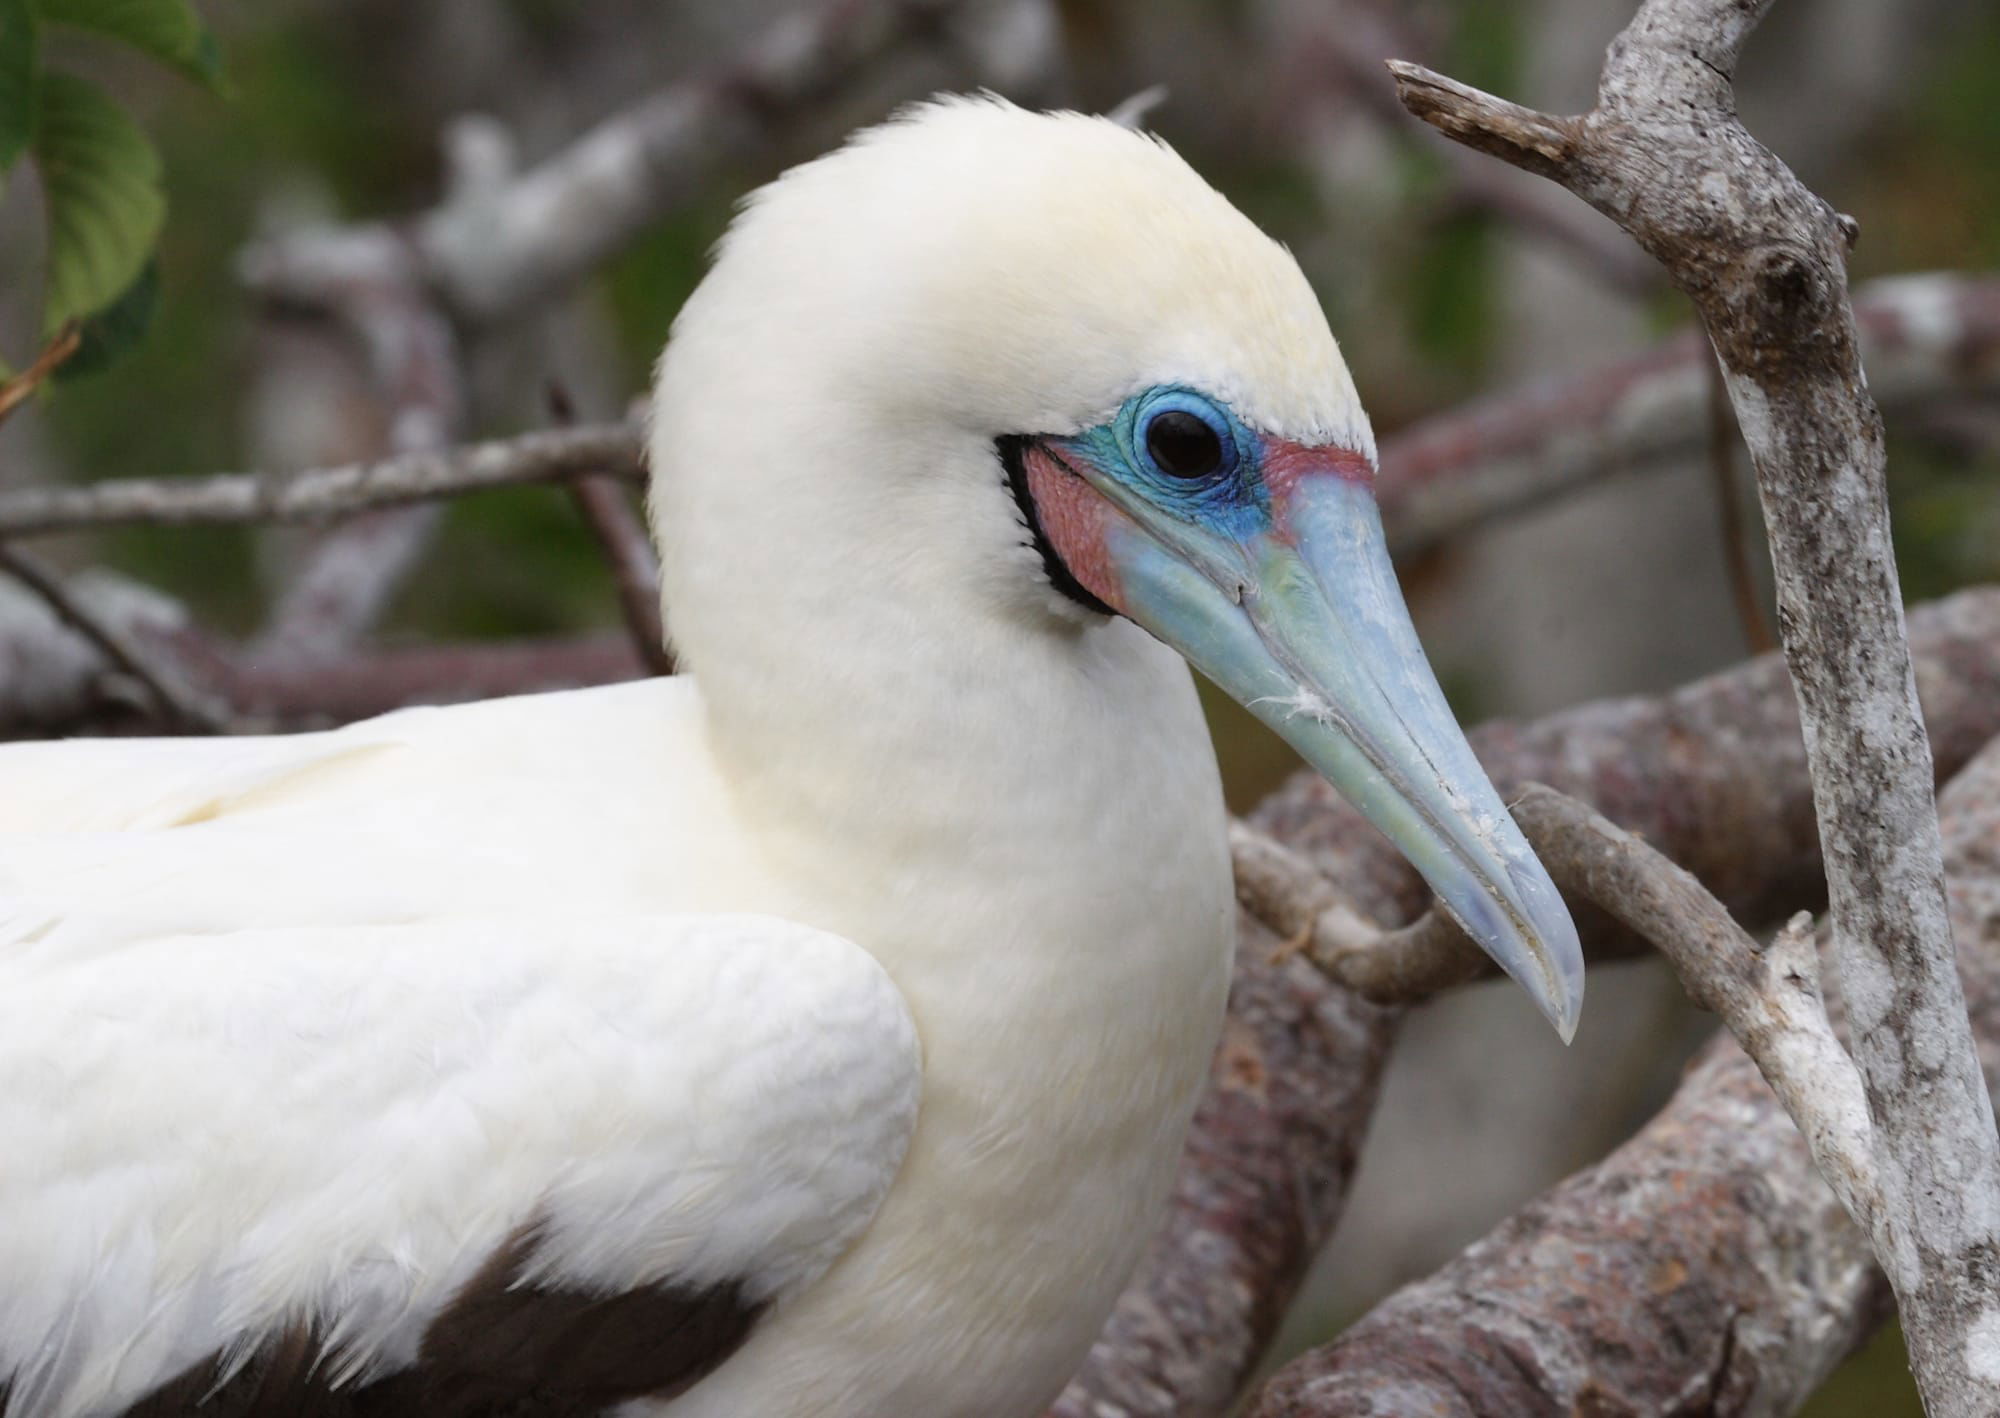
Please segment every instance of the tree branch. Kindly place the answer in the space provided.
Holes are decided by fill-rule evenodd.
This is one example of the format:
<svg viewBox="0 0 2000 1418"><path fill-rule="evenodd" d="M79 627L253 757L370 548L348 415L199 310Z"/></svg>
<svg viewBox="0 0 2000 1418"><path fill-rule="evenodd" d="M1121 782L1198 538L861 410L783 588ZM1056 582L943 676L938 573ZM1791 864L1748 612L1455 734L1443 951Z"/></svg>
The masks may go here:
<svg viewBox="0 0 2000 1418"><path fill-rule="evenodd" d="M263 525L331 520L377 509L527 483L565 482L593 471L635 483L643 479L640 434L636 424L605 424L550 430L284 475L241 473L182 478L113 480L84 486L34 487L0 492L0 537L9 538L100 529L120 525Z"/></svg>
<svg viewBox="0 0 2000 1418"><path fill-rule="evenodd" d="M598 126L531 172L512 174L504 137L489 124L459 125L454 179L442 204L402 227L384 224L291 233L247 249L239 265L245 284L276 306L331 315L359 338L390 408L390 453L436 452L448 443L463 413L453 330L440 301L462 322L497 322L583 278L650 224L687 198L705 176L767 144L790 118L826 99L906 39L938 25L965 0L840 0L786 14L720 71L674 86ZM368 515L328 533L283 595L262 638L266 650L296 656L325 655L373 624L426 545L440 515L434 508L410 506Z"/></svg>
<svg viewBox="0 0 2000 1418"><path fill-rule="evenodd" d="M614 477L592 472L570 482L570 494L598 542L611 573L621 611L640 658L654 675L670 675L676 671L673 656L666 643L661 608L661 588L656 555L646 530L628 500L627 490Z"/></svg>
<svg viewBox="0 0 2000 1418"><path fill-rule="evenodd" d="M388 414L388 453L433 454L451 445L465 412L455 333L423 283L416 254L407 241L384 228L365 228L325 239L307 235L274 241L245 255L245 276L289 305L331 318L359 343ZM325 532L283 590L257 643L264 652L297 659L324 658L370 630L420 558L443 514L434 507L409 505L372 512Z"/></svg>
<svg viewBox="0 0 2000 1418"><path fill-rule="evenodd" d="M1437 150L1449 175L1449 198L1458 206L1487 213L1569 255L1611 289L1630 299L1657 296L1665 281L1657 266L1604 226L1556 194L1497 169L1455 146ZM1309 10L1301 17L1307 33L1296 61L1320 88L1331 84L1376 122L1403 132L1404 115L1393 94L1380 83L1381 65L1389 53L1409 42L1406 27L1396 26L1365 6L1343 6Z"/></svg>
<svg viewBox="0 0 2000 1418"><path fill-rule="evenodd" d="M1300 953L1327 977L1361 998L1386 1007L1418 1004L1446 990L1498 975L1498 966L1468 938L1450 916L1434 906L1408 926L1386 931L1376 928L1335 893L1318 870L1302 856L1244 822L1232 823L1230 839L1238 904L1282 938L1281 953ZM1516 806L1514 816L1573 909L1598 903L1583 888L1581 863L1565 852L1558 834L1536 835L1540 826ZM1644 954L1653 943L1637 934L1613 932L1589 940L1591 962Z"/></svg>
<svg viewBox="0 0 2000 1418"><path fill-rule="evenodd" d="M594 471L573 479L567 488L574 504L597 541L612 577L621 611L641 661L657 676L675 673L674 659L665 639L658 558L650 536L616 477ZM544 391L550 414L557 426L570 427L575 423L575 408L565 383L552 378Z"/></svg>
<svg viewBox="0 0 2000 1418"><path fill-rule="evenodd" d="M54 570L23 550L0 541L0 569L40 598L62 624L88 642L110 666L135 679L167 725L182 732L219 732L229 727L229 714L183 680L177 668L160 659L118 620L102 615L74 594Z"/></svg>
<svg viewBox="0 0 2000 1418"><path fill-rule="evenodd" d="M1539 785L1531 785L1512 808L1539 853L1561 880L1666 954L1694 1002L1717 1015L1756 1064L1808 1141L1816 1164L1849 1215L1866 1226L1881 1210L1880 1184L1874 1164L1872 1131L1859 1074L1834 1034L1823 1002L1809 914L1800 913L1764 948L1749 936L1692 874L1576 800Z"/></svg>
<svg viewBox="0 0 2000 1418"><path fill-rule="evenodd" d="M1898 1298L1917 1382L1935 1416L2000 1412L2000 1149L1953 962L1930 761L1907 650L1886 508L1882 424L1861 372L1844 268L1855 227L1824 204L1737 122L1731 80L1740 47L1770 0L1648 0L1609 50L1594 111L1575 119L1538 114L1407 64L1391 64L1405 106L1453 138L1555 180L1621 223L1695 301L1719 356L1758 476L1776 572L1782 641L1799 694L1827 865L1836 959L1855 1024L1855 1053L1866 1087L1884 1202L1873 1239Z"/></svg>
<svg viewBox="0 0 2000 1418"><path fill-rule="evenodd" d="M1699 1412L1725 1418L1793 1412L1889 1312L1889 1292L1864 1238L1824 1182L1796 1125L1735 1042L1723 1034L1705 1049L1664 1111L1612 1157L1576 1175L1477 1242L1434 1276L1402 1289L1332 1343L1289 1364L1261 1393L1254 1418L1516 1418L1604 1411L1653 1418ZM2000 739L1955 777L1940 799L1952 922L1989 1088L2000 1090Z"/></svg>
<svg viewBox="0 0 2000 1418"><path fill-rule="evenodd" d="M578 282L691 195L710 174L762 151L788 122L831 99L895 48L938 27L967 0L836 0L787 12L720 69L669 87L604 121L538 166L498 182L471 184L409 225L421 276L462 322L496 324ZM341 265L345 245L385 229L368 228L284 240L290 252L282 266L266 265L263 253L253 253L248 274L254 289L278 299L317 279L313 267Z"/></svg>

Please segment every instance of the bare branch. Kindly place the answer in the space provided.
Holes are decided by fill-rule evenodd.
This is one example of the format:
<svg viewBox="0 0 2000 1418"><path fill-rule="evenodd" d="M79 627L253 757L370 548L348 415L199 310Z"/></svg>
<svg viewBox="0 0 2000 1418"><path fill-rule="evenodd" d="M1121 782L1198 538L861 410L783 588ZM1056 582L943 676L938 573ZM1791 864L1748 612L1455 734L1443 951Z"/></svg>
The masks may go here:
<svg viewBox="0 0 2000 1418"><path fill-rule="evenodd" d="M42 599L63 623L94 646L111 666L127 674L140 685L167 724L185 732L221 732L229 727L229 714L183 680L175 668L157 658L117 621L101 616L68 589L59 575L28 552L0 541L0 568Z"/></svg>
<svg viewBox="0 0 2000 1418"><path fill-rule="evenodd" d="M1641 354L1586 373L1532 383L1419 422L1382 440L1378 495L1393 544L1399 553L1420 551L1492 519L1530 508L1603 476L1677 465L1701 455L1705 428L1706 376L1716 357L1694 331ZM1874 280L1857 293L1855 311L1874 396L1891 416L1957 395L1988 399L2000 393L2000 280L1938 272Z"/></svg>
<svg viewBox="0 0 2000 1418"><path fill-rule="evenodd" d="M286 303L332 317L359 342L388 413L388 450L392 455L438 452L451 443L462 420L464 401L455 334L424 285L416 254L407 241L382 228L367 228L333 238L302 237L274 243L245 257L245 268L269 290L280 291ZM373 512L327 532L283 591L258 642L262 650L296 659L325 658L371 629L421 556L442 516L437 508L412 505Z"/></svg>
<svg viewBox="0 0 2000 1418"><path fill-rule="evenodd" d="M764 150L784 127L810 108L827 102L898 46L934 30L966 0L840 0L792 9L719 70L675 85L608 119L536 167L500 182L469 184L438 208L415 219L411 234L423 276L461 320L481 325L499 322L579 281L699 188L709 175ZM344 244L368 237L368 231L329 233L311 242L288 238L289 259L279 264L254 254L246 274L254 289L278 299L317 281L313 266L340 266Z"/></svg>
<svg viewBox="0 0 2000 1418"><path fill-rule="evenodd" d="M1661 1418L1697 1411L1726 1418L1793 1412L1889 1312L1889 1294L1865 1241L1812 1164L1805 1140L1745 1054L1725 1035L1706 1048L1666 1109L1622 1149L1533 1203L1434 1275L1397 1293L1334 1342L1288 1365L1261 1394L1255 1418L1370 1418L1389 1412L1410 1418L1506 1418L1597 1411ZM1940 801L1953 925L1989 1087L2000 1085L2000 739L1952 780ZM1805 949L1795 934L1784 948Z"/></svg>
<svg viewBox="0 0 2000 1418"><path fill-rule="evenodd" d="M101 574L72 594L99 625L140 649L155 667L173 666L204 702L227 701L230 727L263 731L323 727L368 717L411 704L454 702L628 680L646 672L626 634L496 643L440 644L349 652L326 661L298 661L246 654L190 628L181 609L157 594ZM185 727L152 703L103 693L103 657L91 641L0 580L0 738L106 727L172 732Z"/></svg>
<svg viewBox="0 0 2000 1418"><path fill-rule="evenodd" d="M1809 1141L1817 1164L1849 1214L1866 1226L1882 1208L1871 1129L1859 1074L1834 1035L1820 994L1817 952L1811 942L1811 916L1801 914L1779 932L1767 951L1761 949L1693 875L1575 799L1540 785L1531 785L1512 808L1537 851L1566 890L1573 889L1662 950L1696 1003L1719 1015L1782 1101Z"/></svg>
<svg viewBox="0 0 2000 1418"><path fill-rule="evenodd" d="M640 657L655 675L669 675L675 672L674 658L667 647L662 619L659 568L650 538L628 500L626 488L614 478L603 474L587 474L570 483L570 493L597 540L610 568L621 610Z"/></svg>
<svg viewBox="0 0 2000 1418"><path fill-rule="evenodd" d="M412 704L448 703L625 681L647 673L628 635L603 633L567 638L445 644L354 651L325 662L290 663L251 659L224 662L218 676L244 714L274 727L300 728L322 726L366 718Z"/></svg>
<svg viewBox="0 0 2000 1418"><path fill-rule="evenodd" d="M672 654L665 641L658 559L649 534L616 478L593 472L574 479L569 486L570 495L600 547L612 576L620 608L639 656L654 674L670 675L676 672ZM577 414L566 384L552 378L544 391L552 420L560 427L573 426Z"/></svg>
<svg viewBox="0 0 2000 1418"><path fill-rule="evenodd" d="M1573 257L1611 289L1627 297L1650 298L1662 290L1664 279L1656 264L1568 200L1496 168L1454 145L1436 148L1449 173L1449 198L1457 205L1491 215ZM1379 81L1385 56L1407 38L1358 5L1309 12L1305 66L1322 84L1329 79L1376 122L1403 131L1403 113L1393 94Z"/></svg>
<svg viewBox="0 0 2000 1418"><path fill-rule="evenodd" d="M1852 1216L1868 1224L1880 1211L1880 1195L1871 1153L1871 1131L1858 1073L1835 1038L1820 998L1817 957L1807 935L1788 928L1763 952L1694 876L1572 797L1532 783L1510 807L1522 831L1566 897L1598 906L1632 934L1610 942L1647 941L1667 955L1695 1002L1720 1015L1812 1142L1814 1158ZM1435 908L1401 931L1377 932L1337 901L1320 900L1329 891L1305 863L1252 829L1239 826L1232 838L1240 902L1275 929L1295 932L1310 960L1331 978L1378 1004L1411 1003L1495 972L1490 962L1445 913Z"/></svg>
<svg viewBox="0 0 2000 1418"><path fill-rule="evenodd" d="M0 537L14 538L138 523L165 525L302 523L334 519L376 509L526 483L562 482L593 472L636 483L643 478L639 430L632 424L606 424L534 433L286 475L224 474L193 478L112 480L83 487L39 487L0 492Z"/></svg>
<svg viewBox="0 0 2000 1418"><path fill-rule="evenodd" d="M1433 908L1412 924L1389 932L1377 928L1336 893L1323 875L1302 856L1244 822L1232 823L1230 838L1238 905L1281 937L1283 953L1300 952L1331 979L1358 996L1380 1005L1412 1005L1450 988L1487 977L1497 969L1445 914Z"/></svg>
<svg viewBox="0 0 2000 1418"><path fill-rule="evenodd" d="M2000 1243L2000 1139L1981 1077L1952 953L1930 760L1909 660L1887 519L1882 424L1862 375L1844 268L1854 225L1830 209L1737 122L1731 79L1740 48L1770 0L1648 0L1609 50L1594 111L1574 120L1535 113L1406 64L1391 64L1405 106L1455 139L1553 179L1621 223L1695 301L1721 360L1758 477L1776 572L1782 639L1799 693L1829 879L1837 963L1855 1026L1855 1052L1866 1086L1884 1202L1874 1241L1898 1298L1920 1391L1935 1416L2000 1412L2000 1310L1992 1280Z"/></svg>
<svg viewBox="0 0 2000 1418"><path fill-rule="evenodd" d="M443 307L464 324L497 322L583 278L726 163L759 152L796 116L830 97L906 40L941 27L968 0L839 0L786 13L723 69L666 90L600 125L530 172L515 175L507 137L490 121L458 124L446 145L452 168L446 201L410 222L292 233L246 250L239 264L245 284L277 306L333 315L360 338L391 409L391 453L435 450L445 445L462 412L453 330ZM440 520L435 508L413 507L373 514L330 532L278 605L262 643L269 651L297 656L329 653L375 622Z"/></svg>
<svg viewBox="0 0 2000 1418"><path fill-rule="evenodd" d="M1269 1381L1247 1412L1259 1418L1540 1418L1593 1412L1639 1418L1752 1418L1793 1412L1887 1315L1890 1299L1868 1248L1816 1171L1794 1125L1741 1050L1724 1034L1701 1053L1667 1108L1622 1149L1533 1202L1428 1278L1395 1293L1332 1343L1291 1362Z"/></svg>

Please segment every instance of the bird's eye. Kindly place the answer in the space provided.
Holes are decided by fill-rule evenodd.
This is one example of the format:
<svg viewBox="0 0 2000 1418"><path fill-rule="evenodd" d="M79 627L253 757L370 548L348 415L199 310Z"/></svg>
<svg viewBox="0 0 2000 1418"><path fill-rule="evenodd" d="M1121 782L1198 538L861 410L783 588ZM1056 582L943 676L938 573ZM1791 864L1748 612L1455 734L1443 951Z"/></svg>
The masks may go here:
<svg viewBox="0 0 2000 1418"><path fill-rule="evenodd" d="M1146 426L1146 450L1161 473L1175 478L1194 479L1206 477L1215 472L1224 462L1224 451L1220 436L1206 420L1184 409L1169 409L1156 414Z"/></svg>

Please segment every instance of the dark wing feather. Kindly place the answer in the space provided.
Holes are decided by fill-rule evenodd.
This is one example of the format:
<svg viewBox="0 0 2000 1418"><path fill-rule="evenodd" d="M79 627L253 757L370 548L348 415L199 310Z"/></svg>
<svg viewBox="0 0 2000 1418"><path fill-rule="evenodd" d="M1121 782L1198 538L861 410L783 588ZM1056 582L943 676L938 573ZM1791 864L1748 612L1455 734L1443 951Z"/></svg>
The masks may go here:
<svg viewBox="0 0 2000 1418"><path fill-rule="evenodd" d="M502 1244L424 1334L418 1364L360 1387L333 1387L324 1350L311 1333L296 1326L260 1348L253 1359L219 1384L220 1355L200 1362L126 1409L122 1418L593 1418L619 1403L636 1398L668 1399L683 1393L727 1359L746 1339L765 1307L745 1301L736 1282L695 1286L663 1284L607 1295L521 1283L539 1238L539 1228L529 1224ZM6 1388L0 1385L0 1418L6 1418Z"/></svg>

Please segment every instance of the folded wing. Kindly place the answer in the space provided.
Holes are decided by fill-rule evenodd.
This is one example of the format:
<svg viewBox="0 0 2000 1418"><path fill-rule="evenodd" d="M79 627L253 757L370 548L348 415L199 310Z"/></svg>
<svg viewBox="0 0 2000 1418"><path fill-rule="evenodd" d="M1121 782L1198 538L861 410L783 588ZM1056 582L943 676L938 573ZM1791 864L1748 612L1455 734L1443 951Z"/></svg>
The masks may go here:
<svg viewBox="0 0 2000 1418"><path fill-rule="evenodd" d="M226 1411L473 1414L530 1398L558 1412L683 1390L727 1357L768 1305L814 1280L861 1234L892 1181L915 1121L920 1067L916 1034L900 994L868 954L839 937L771 917L591 912L590 908L431 917L403 922L165 933L93 950L36 948L68 923L0 910L0 1396L4 1418L63 1418L185 1410L204 1395L229 1395Z"/></svg>

